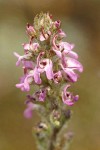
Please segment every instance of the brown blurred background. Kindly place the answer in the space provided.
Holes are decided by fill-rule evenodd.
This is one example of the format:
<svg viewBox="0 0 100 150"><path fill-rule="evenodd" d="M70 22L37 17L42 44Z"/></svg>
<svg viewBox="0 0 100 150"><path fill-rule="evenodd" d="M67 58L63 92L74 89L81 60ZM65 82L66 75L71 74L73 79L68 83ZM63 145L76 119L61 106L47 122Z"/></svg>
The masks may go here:
<svg viewBox="0 0 100 150"><path fill-rule="evenodd" d="M25 33L25 27L27 22L32 24L34 16L42 11L46 12L48 11L54 15L54 19L58 19L62 20L62 26L64 30L68 36L67 41L71 42L76 44L75 51L79 53L79 58L84 67L84 72L81 76L78 82L73 85L73 91L80 95L80 99L74 107L72 108L74 112L72 120L70 123L69 131L70 130L74 131L75 135L72 145L70 146L70 150L100 150L100 0L60 0L62 1L54 0L0 0L0 150L36 150L35 142L33 138L31 133L31 129L37 121L37 116L35 112L32 120L28 120L23 117L23 112L25 108L24 102L25 98L25 93L23 93L18 89L15 88L15 84L20 80L18 80L22 73L21 68L16 68L15 65L16 59L13 55L13 51L16 51L23 55L23 50L21 44L28 41L28 39Z"/></svg>

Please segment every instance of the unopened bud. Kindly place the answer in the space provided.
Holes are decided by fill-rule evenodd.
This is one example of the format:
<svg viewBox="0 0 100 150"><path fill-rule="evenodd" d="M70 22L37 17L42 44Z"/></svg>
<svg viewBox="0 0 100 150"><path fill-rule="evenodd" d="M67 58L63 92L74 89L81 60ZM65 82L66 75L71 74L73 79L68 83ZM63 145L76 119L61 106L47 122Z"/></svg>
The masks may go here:
<svg viewBox="0 0 100 150"><path fill-rule="evenodd" d="M50 116L50 120L53 125L57 127L61 126L60 125L60 119L61 115L60 112L56 111L58 110L53 110Z"/></svg>
<svg viewBox="0 0 100 150"><path fill-rule="evenodd" d="M28 24L27 23L26 30L27 34L32 37L34 37L35 33L35 29L32 27L34 26L32 26Z"/></svg>
<svg viewBox="0 0 100 150"><path fill-rule="evenodd" d="M54 23L56 27L56 28L60 28L61 25L61 21L59 20L57 21L54 22Z"/></svg>

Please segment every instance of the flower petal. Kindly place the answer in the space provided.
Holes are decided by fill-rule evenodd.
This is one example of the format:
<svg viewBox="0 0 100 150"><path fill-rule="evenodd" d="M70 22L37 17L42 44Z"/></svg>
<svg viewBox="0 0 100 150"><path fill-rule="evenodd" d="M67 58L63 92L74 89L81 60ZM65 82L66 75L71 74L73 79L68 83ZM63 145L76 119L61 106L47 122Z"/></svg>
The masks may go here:
<svg viewBox="0 0 100 150"><path fill-rule="evenodd" d="M34 69L34 73L33 74L35 83L40 84L41 84L42 80L41 82L40 74L36 66Z"/></svg>
<svg viewBox="0 0 100 150"><path fill-rule="evenodd" d="M68 56L74 58L74 59L78 59L78 54L76 52L72 51L68 52L70 53L67 53Z"/></svg>
<svg viewBox="0 0 100 150"><path fill-rule="evenodd" d="M44 101L46 97L46 90L44 89L45 90L41 90L39 96L39 101Z"/></svg>
<svg viewBox="0 0 100 150"><path fill-rule="evenodd" d="M53 61L49 60L47 62L46 68L45 66L46 75L49 80L53 79L53 70L52 66L53 68L52 62Z"/></svg>
<svg viewBox="0 0 100 150"><path fill-rule="evenodd" d="M32 112L34 108L34 104L30 102L27 104L27 107L24 112L24 116L29 119L30 118L32 117Z"/></svg>
<svg viewBox="0 0 100 150"><path fill-rule="evenodd" d="M77 76L79 75L75 73L72 69L67 68L65 69L64 70L65 74L66 72L66 76L65 79L66 77L69 81L73 82L76 82L79 76Z"/></svg>
<svg viewBox="0 0 100 150"><path fill-rule="evenodd" d="M57 50L53 48L53 50L60 59L62 56L62 55L61 51Z"/></svg>
<svg viewBox="0 0 100 150"><path fill-rule="evenodd" d="M34 68L33 63L32 61L22 61L23 67L23 68L32 69Z"/></svg>
<svg viewBox="0 0 100 150"><path fill-rule="evenodd" d="M21 62L22 56L21 57L18 53L14 52L14 54L18 59L17 63L16 61L16 66L19 66Z"/></svg>
<svg viewBox="0 0 100 150"><path fill-rule="evenodd" d="M30 36L34 36L35 35L35 31L34 27L28 24L27 23L26 30L27 34Z"/></svg>
<svg viewBox="0 0 100 150"><path fill-rule="evenodd" d="M81 63L78 61L72 58L67 58L67 64L68 68L72 68L78 70L80 72L84 71L83 70L83 67Z"/></svg>
<svg viewBox="0 0 100 150"><path fill-rule="evenodd" d="M61 71L57 71L59 72L54 73L54 78L53 79L56 84L60 82L62 77Z"/></svg>
<svg viewBox="0 0 100 150"><path fill-rule="evenodd" d="M74 95L66 90L71 86L68 84L64 87L64 88L62 92L62 99L63 103L69 106L72 106L79 98L79 96L78 95L72 96Z"/></svg>
<svg viewBox="0 0 100 150"><path fill-rule="evenodd" d="M45 41L46 40L42 34L40 34L40 41Z"/></svg>

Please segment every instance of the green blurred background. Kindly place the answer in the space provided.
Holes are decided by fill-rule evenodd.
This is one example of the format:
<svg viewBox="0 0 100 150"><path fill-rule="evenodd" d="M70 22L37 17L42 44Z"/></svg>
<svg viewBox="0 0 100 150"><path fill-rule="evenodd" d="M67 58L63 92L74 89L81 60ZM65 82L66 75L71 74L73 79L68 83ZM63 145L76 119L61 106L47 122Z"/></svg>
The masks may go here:
<svg viewBox="0 0 100 150"><path fill-rule="evenodd" d="M64 30L68 36L67 40L76 44L75 50L79 55L79 59L84 67L84 72L81 76L77 83L74 84L72 90L76 93L80 95L80 99L74 107L72 108L74 112L70 125L69 130L74 131L74 139L72 145L70 146L70 150L100 150L100 0L38 0L0 0L0 150L36 150L35 142L32 136L31 130L33 126L37 122L38 118L34 111L33 119L28 120L23 117L23 112L25 108L24 102L25 98L25 93L23 93L18 89L15 88L15 84L19 82L19 78L22 74L21 68L16 68L15 65L16 59L13 55L13 51L20 52L18 53L23 54L23 49L21 44L28 41L25 31L25 27L27 22L32 24L34 16L42 11L46 12L48 11L53 14L53 18L58 20L62 20L62 26Z"/></svg>

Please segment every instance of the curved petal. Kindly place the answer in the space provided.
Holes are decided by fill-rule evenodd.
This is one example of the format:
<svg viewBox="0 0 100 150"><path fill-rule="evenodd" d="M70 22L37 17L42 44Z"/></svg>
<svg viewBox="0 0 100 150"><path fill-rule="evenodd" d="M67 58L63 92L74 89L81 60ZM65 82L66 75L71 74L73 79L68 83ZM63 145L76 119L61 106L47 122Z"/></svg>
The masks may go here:
<svg viewBox="0 0 100 150"><path fill-rule="evenodd" d="M78 54L77 53L73 51L70 51L66 50L68 51L64 50L63 53L67 55L69 57L71 57L75 59L78 59Z"/></svg>
<svg viewBox="0 0 100 150"><path fill-rule="evenodd" d="M35 83L40 84L41 84L42 80L41 82L40 73L38 71L37 66L36 68L35 66L33 75Z"/></svg>
<svg viewBox="0 0 100 150"><path fill-rule="evenodd" d="M78 61L72 58L67 58L67 64L68 68L76 69L77 70L80 72L84 71L83 70L83 67L81 63Z"/></svg>
<svg viewBox="0 0 100 150"><path fill-rule="evenodd" d="M28 80L29 77L27 76L24 81L24 87L26 91L29 91L30 90L30 86Z"/></svg>
<svg viewBox="0 0 100 150"><path fill-rule="evenodd" d="M59 44L62 48L63 49L69 51L73 49L74 48L74 44L70 44L66 42L62 42Z"/></svg>
<svg viewBox="0 0 100 150"><path fill-rule="evenodd" d="M65 32L60 29L58 35L61 39L62 38L66 37L66 36Z"/></svg>
<svg viewBox="0 0 100 150"><path fill-rule="evenodd" d="M53 70L52 66L53 68L52 61L50 60L46 61L48 62L45 68L46 75L49 80L53 79Z"/></svg>
<svg viewBox="0 0 100 150"><path fill-rule="evenodd" d="M60 59L62 56L62 55L61 51L57 50L53 48L53 50Z"/></svg>
<svg viewBox="0 0 100 150"><path fill-rule="evenodd" d="M26 30L27 34L30 36L34 36L35 35L35 31L34 27L28 24L27 23Z"/></svg>
<svg viewBox="0 0 100 150"><path fill-rule="evenodd" d="M40 34L40 41L45 41L46 40L42 34Z"/></svg>
<svg viewBox="0 0 100 150"><path fill-rule="evenodd" d="M20 84L16 84L16 87L21 89L21 91L26 91L24 87L24 83L18 83Z"/></svg>
<svg viewBox="0 0 100 150"><path fill-rule="evenodd" d="M18 59L17 63L16 61L16 66L19 66L21 62L21 59L24 58L17 53L15 51L14 54Z"/></svg>
<svg viewBox="0 0 100 150"><path fill-rule="evenodd" d="M78 95L72 96L74 95L66 90L71 86L69 84L65 86L62 92L62 99L63 103L69 106L72 106L79 98L79 96Z"/></svg>
<svg viewBox="0 0 100 150"><path fill-rule="evenodd" d="M24 48L25 51L30 49L30 44L29 43L25 43L23 44L22 44Z"/></svg>
<svg viewBox="0 0 100 150"><path fill-rule="evenodd" d="M76 82L79 76L77 76L79 75L75 73L72 69L67 68L65 69L64 70L64 71L66 74L67 79L72 82Z"/></svg>

